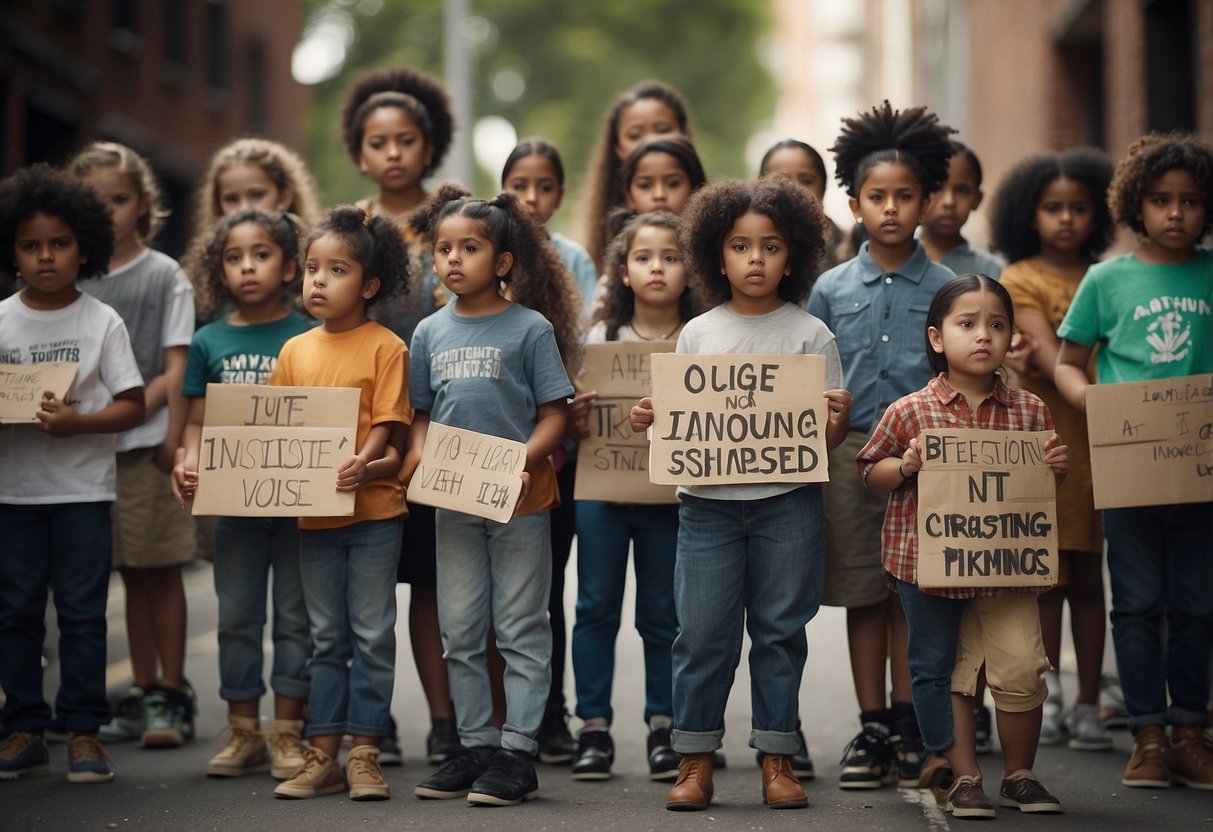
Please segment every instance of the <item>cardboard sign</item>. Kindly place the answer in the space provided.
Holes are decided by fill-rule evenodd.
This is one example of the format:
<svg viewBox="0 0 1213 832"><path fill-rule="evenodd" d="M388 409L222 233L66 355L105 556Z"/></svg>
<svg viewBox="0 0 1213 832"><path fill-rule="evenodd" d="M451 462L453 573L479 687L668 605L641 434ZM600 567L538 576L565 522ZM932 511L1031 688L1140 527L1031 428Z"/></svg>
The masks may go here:
<svg viewBox="0 0 1213 832"><path fill-rule="evenodd" d="M349 516L354 513L355 493L336 491L337 470L355 451L360 391L355 388L325 388L227 384L208 384L198 472L199 476L193 514L235 516Z"/></svg>
<svg viewBox="0 0 1213 832"><path fill-rule="evenodd" d="M824 394L825 357L817 355L704 355L658 354L651 357L654 412L650 450L650 477L654 483L690 485L791 482L802 483L829 481L824 428L829 417Z"/></svg>
<svg viewBox="0 0 1213 832"><path fill-rule="evenodd" d="M639 504L677 503L676 489L670 486L653 484L648 474L649 456L648 439L645 433L633 434L629 426L630 410L637 400L651 394L651 353L671 353L677 345L672 341L612 342L587 345L584 368L578 379L578 389L598 391L601 396L593 402L589 420L591 435L579 442L574 499Z"/></svg>
<svg viewBox="0 0 1213 832"><path fill-rule="evenodd" d="M1095 505L1097 509L1213 501L1213 374L1159 380L1087 386L1086 405Z"/></svg>
<svg viewBox="0 0 1213 832"><path fill-rule="evenodd" d="M40 404L46 391L53 392L58 399L64 400L74 380L78 366L75 362L0 365L0 423L19 424L36 423Z"/></svg>
<svg viewBox="0 0 1213 832"><path fill-rule="evenodd" d="M429 422L421 459L407 489L407 501L458 511L503 523L511 518L521 490L522 474L526 461L526 447L524 443L467 430Z"/></svg>
<svg viewBox="0 0 1213 832"><path fill-rule="evenodd" d="M1049 586L1057 583L1058 545L1056 526L1055 476L1044 460L1044 444L1054 431L1035 432L951 429L925 431L919 439L924 463L917 480L918 584L923 587L1010 587Z"/></svg>

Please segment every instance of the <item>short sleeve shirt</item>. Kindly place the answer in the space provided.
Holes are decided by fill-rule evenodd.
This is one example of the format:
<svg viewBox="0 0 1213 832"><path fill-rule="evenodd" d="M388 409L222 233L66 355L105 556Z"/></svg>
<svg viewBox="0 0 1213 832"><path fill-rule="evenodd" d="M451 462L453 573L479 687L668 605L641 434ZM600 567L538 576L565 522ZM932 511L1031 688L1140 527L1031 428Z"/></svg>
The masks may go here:
<svg viewBox="0 0 1213 832"><path fill-rule="evenodd" d="M222 318L198 330L190 346L182 393L188 397L205 397L207 383L238 384L266 384L274 370L283 344L289 339L310 329L313 323L293 309L287 316L276 321L249 325L234 325Z"/></svg>

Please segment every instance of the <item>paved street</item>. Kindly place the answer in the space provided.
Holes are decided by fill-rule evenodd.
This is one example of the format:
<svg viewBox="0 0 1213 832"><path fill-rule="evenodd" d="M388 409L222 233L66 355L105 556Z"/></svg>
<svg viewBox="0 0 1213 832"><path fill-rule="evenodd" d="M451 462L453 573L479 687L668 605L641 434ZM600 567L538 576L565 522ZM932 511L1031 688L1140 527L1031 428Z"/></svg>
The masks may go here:
<svg viewBox="0 0 1213 832"><path fill-rule="evenodd" d="M966 826L965 822L943 817L923 793L887 788L869 793L837 789L838 756L857 729L842 610L825 608L809 627L810 657L801 695L802 715L819 778L808 785L809 810L773 812L762 806L759 773L746 742L749 724L748 674L742 665L727 716L727 769L717 775L716 802L708 812L676 814L663 810L666 785L650 783L644 758L643 693L640 644L627 611L619 648L619 675L615 691L617 760L614 779L604 783L574 783L567 767L539 766L540 800L516 808L470 808L462 801L417 801L411 788L432 771L422 756L428 717L413 667L406 633L399 639L398 674L393 711L401 725L406 765L385 770L394 798L380 803L352 803L340 795L305 801L279 801L270 795L275 784L268 774L230 780L204 777L205 761L219 748L212 740L224 726L225 710L218 695L215 607L209 566L197 564L185 573L191 613L187 673L200 693L199 740L180 750L152 751L129 745L110 746L118 779L113 784L96 786L68 785L64 779L66 747L52 745L52 776L0 783L0 830L257 830L421 828L549 830L742 829L941 830ZM1184 789L1164 791L1124 789L1119 782L1130 744L1127 732L1115 732L1115 752L1079 753L1062 747L1041 749L1036 772L1063 799L1066 815L1035 818L1000 809L998 828L1089 830L1130 829L1213 830L1213 793ZM118 690L129 683L120 583L115 580L110 593L110 687ZM988 795L996 795L1001 761L997 754L984 758ZM571 620L576 571L570 562L567 604ZM407 607L408 587L397 589L402 611ZM47 687L54 684L53 644ZM1062 674L1070 691L1074 683L1073 674Z"/></svg>

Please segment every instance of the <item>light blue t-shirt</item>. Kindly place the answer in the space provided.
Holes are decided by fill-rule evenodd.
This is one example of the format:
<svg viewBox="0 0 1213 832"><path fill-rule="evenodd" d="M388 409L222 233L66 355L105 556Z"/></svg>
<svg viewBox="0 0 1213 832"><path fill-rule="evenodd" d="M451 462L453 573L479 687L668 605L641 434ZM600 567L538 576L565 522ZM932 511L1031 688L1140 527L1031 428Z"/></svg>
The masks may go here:
<svg viewBox="0 0 1213 832"><path fill-rule="evenodd" d="M592 309L598 277L593 261L587 251L578 243L558 233L551 233L551 241L557 250L581 292L581 304L583 311L587 313Z"/></svg>
<svg viewBox="0 0 1213 832"><path fill-rule="evenodd" d="M956 275L967 274L983 274L992 278L998 280L1005 265L1002 261L987 253L974 250L967 241L962 238L962 242L947 252L941 259L939 263L953 271Z"/></svg>

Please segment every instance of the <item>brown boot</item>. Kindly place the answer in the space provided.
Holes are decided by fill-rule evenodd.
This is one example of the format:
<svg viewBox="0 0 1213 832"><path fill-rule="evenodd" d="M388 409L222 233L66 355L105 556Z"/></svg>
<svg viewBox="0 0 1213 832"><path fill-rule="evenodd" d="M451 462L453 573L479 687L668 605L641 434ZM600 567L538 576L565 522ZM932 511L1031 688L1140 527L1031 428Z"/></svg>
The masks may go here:
<svg viewBox="0 0 1213 832"><path fill-rule="evenodd" d="M1139 729L1134 736L1134 744L1131 758L1122 777L1122 784L1129 787L1166 788L1170 787L1170 778L1164 756L1168 746L1165 728L1160 725L1150 725Z"/></svg>
<svg viewBox="0 0 1213 832"><path fill-rule="evenodd" d="M667 798L666 809L676 811L693 811L706 809L710 803L713 793L713 753L683 754L679 765L678 777Z"/></svg>
<svg viewBox="0 0 1213 832"><path fill-rule="evenodd" d="M1213 752L1205 744L1201 725L1185 725L1172 727L1171 745L1165 754L1165 762L1171 776L1176 780L1192 788L1213 790Z"/></svg>
<svg viewBox="0 0 1213 832"><path fill-rule="evenodd" d="M770 809L806 808L808 804L806 795L802 785L792 772L790 756L770 754L764 756L762 765L763 781L763 799Z"/></svg>

